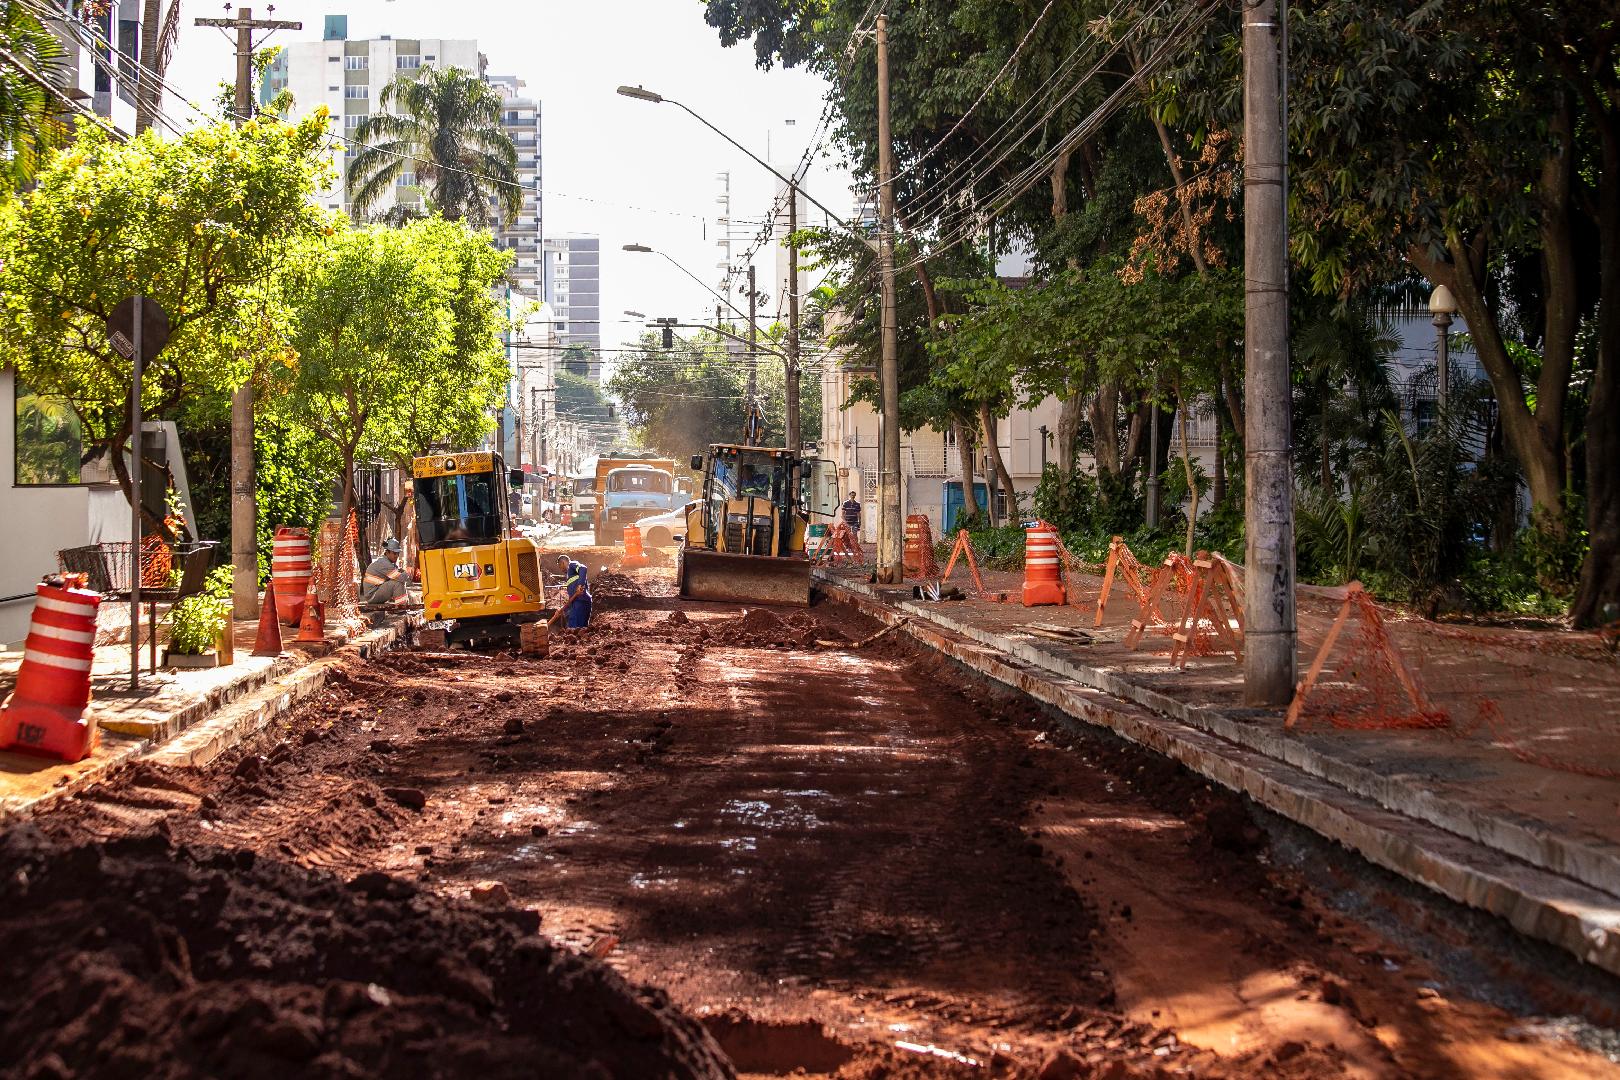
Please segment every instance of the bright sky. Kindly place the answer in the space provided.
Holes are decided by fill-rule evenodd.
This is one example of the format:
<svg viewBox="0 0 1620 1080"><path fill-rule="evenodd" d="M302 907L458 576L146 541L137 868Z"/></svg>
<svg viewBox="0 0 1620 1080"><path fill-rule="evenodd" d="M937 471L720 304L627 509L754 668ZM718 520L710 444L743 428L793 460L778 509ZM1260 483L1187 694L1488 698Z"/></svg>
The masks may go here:
<svg viewBox="0 0 1620 1080"><path fill-rule="evenodd" d="M303 31L278 31L270 43L320 39L326 14L348 14L350 38L475 38L488 59L489 74L516 74L542 106L543 231L549 236L583 233L601 236L603 345L635 340L641 325L620 313L627 308L650 316L712 317L717 302L705 290L657 255L623 253L622 244L643 244L665 252L712 286L718 282L723 251L715 245L721 185L715 174L730 170L734 231L747 233L734 247L739 259L775 197L775 179L674 105L642 102L615 95L618 84L638 84L683 102L786 174L797 163L821 115L825 83L801 71L757 71L750 46L722 49L717 33L704 22L701 0L331 0L325 3L282 0L272 14L252 3L255 17L303 21ZM223 16L222 4L186 3L184 26L167 77L190 100L207 103L234 70L233 47L221 30L191 26L194 17ZM807 174L804 187L837 212L849 212L848 176L822 153ZM769 245L755 259L762 287L774 277L775 254ZM196 114L171 98L164 108L176 120Z"/></svg>

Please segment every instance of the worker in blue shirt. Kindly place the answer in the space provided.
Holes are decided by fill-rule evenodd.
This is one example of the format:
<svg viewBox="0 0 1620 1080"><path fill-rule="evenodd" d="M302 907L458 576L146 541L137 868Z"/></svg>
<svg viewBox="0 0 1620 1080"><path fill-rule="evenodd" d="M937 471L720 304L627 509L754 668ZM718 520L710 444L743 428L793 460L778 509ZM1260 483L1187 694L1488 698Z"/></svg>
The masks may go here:
<svg viewBox="0 0 1620 1080"><path fill-rule="evenodd" d="M584 565L571 559L564 553L559 553L557 557L559 566L565 579L564 590L564 601L567 605L566 627L571 628L583 628L588 626L592 607L592 598L589 591L587 570Z"/></svg>

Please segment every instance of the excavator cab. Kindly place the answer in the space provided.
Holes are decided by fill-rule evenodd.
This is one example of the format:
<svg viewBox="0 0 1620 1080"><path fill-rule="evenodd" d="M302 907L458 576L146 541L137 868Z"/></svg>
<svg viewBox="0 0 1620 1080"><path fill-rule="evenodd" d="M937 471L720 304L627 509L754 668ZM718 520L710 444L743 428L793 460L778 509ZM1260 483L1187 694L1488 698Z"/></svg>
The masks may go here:
<svg viewBox="0 0 1620 1080"><path fill-rule="evenodd" d="M413 492L427 634L444 633L443 643L515 644L522 624L540 619L544 606L538 551L533 541L510 535L509 480L499 456L488 452L431 455L413 460Z"/></svg>
<svg viewBox="0 0 1620 1080"><path fill-rule="evenodd" d="M698 599L805 606L810 602L810 571L805 555L805 532L812 516L831 517L836 508L836 477L826 482L832 463L798 458L788 450L716 443L706 455L694 457L691 468L704 474L701 497L688 507L686 543L681 555L678 577L681 596ZM824 491L833 492L829 506Z"/></svg>

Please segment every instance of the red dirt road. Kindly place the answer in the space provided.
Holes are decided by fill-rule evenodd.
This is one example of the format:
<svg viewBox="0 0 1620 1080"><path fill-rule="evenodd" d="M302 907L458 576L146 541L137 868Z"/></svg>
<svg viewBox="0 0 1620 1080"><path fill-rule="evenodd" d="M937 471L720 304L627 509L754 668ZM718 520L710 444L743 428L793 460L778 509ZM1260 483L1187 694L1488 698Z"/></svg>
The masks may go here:
<svg viewBox="0 0 1620 1080"><path fill-rule="evenodd" d="M1050 722L1024 699L990 690L892 637L853 649L875 627L832 605L789 616L672 600L666 570L600 578L596 624L537 659L401 652L357 668L263 743L200 772L137 767L56 811L0 848L0 948L8 948L0 1065L10 1076L126 1073L152 1030L169 1065L147 1074L274 1074L273 1061L298 1060L302 1075L524 1075L566 1076L725 1075L716 1041L743 1074L1077 1077L1620 1077L1615 1064L1486 1003L1402 945L1336 913L1324 893L1277 866L1268 835L1237 801L1151 755ZM139 1029L75 1057L47 1030L84 998L120 1003ZM42 975L42 934L70 941L66 968ZM232 880L252 898L248 913L204 902ZM133 909L139 945L110 951L104 937L124 932L116 908ZM140 885L140 897L92 895L97 878ZM208 997L233 1002L222 1018L202 1007ZM34 1001L23 1030L14 1008Z"/></svg>

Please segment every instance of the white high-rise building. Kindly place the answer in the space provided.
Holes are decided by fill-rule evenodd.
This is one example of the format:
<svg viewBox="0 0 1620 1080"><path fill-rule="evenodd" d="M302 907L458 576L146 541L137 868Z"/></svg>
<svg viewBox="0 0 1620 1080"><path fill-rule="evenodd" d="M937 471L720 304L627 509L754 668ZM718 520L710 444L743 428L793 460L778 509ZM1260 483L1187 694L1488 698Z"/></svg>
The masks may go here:
<svg viewBox="0 0 1620 1080"><path fill-rule="evenodd" d="M544 297L554 316L554 328L563 346L582 345L590 349L588 368L578 372L594 380L600 380L601 317L600 294L600 239L595 236L569 236L544 238Z"/></svg>
<svg viewBox="0 0 1620 1080"><path fill-rule="evenodd" d="M502 127L516 147L518 180L522 193L522 206L515 220L503 222L497 234L497 246L514 251L515 257L510 276L519 290L537 297L545 296L542 244L543 237L541 107L537 100L522 93L525 83L515 76L489 76L485 79L502 96Z"/></svg>
<svg viewBox="0 0 1620 1080"><path fill-rule="evenodd" d="M423 67L459 68L483 77L486 61L474 39L396 38L386 35L370 40L348 40L346 15L327 15L322 41L288 43L269 69L261 87L261 101L268 101L285 89L293 95L295 115L304 115L323 103L340 122L340 133L351 141L360 122L377 110L382 90L400 74L416 71ZM353 214L352 195L346 185L346 171L353 147L341 142L334 158L336 177L331 187L317 195L319 205ZM420 206L422 197L414 169L406 168L382 197L365 211L367 216L381 215L396 204Z"/></svg>

